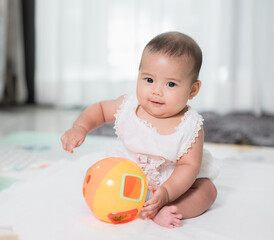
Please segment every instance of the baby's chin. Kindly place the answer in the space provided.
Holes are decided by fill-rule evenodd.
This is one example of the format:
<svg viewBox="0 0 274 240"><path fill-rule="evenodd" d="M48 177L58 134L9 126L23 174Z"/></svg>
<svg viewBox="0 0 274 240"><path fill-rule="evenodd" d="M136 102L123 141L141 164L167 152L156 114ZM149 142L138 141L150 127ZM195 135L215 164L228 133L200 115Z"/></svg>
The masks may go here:
<svg viewBox="0 0 274 240"><path fill-rule="evenodd" d="M155 112L151 111L149 114L154 117L157 118L162 119L171 117L169 114L157 112L153 111Z"/></svg>
<svg viewBox="0 0 274 240"><path fill-rule="evenodd" d="M149 113L149 114L155 118L161 119L165 119L179 116L181 114L176 112L170 112L172 113L168 112L152 111L147 113Z"/></svg>

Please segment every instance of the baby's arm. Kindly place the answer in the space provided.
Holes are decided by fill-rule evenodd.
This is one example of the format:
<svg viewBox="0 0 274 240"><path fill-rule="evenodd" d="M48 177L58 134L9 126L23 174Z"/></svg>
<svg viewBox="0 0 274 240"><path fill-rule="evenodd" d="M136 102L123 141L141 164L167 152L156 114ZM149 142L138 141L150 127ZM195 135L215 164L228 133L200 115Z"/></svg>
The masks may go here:
<svg viewBox="0 0 274 240"><path fill-rule="evenodd" d="M169 179L160 186L156 190L151 199L150 199L144 204L143 213L144 217L153 217L156 215L160 208L169 203L173 202L182 195L189 190L195 181L201 165L202 156L203 152L203 147L204 137L203 129L199 130L199 135L195 140L188 152L181 157L175 169Z"/></svg>
<svg viewBox="0 0 274 240"><path fill-rule="evenodd" d="M70 129L63 134L61 138L64 150L69 151L67 152L73 153L73 149L80 146L84 141L87 134L88 133L102 125L104 123L109 123L114 121L115 119L114 115L117 111L123 100L124 96L122 96L115 100L109 100L100 102L92 105L82 112L78 119L74 123L71 129Z"/></svg>

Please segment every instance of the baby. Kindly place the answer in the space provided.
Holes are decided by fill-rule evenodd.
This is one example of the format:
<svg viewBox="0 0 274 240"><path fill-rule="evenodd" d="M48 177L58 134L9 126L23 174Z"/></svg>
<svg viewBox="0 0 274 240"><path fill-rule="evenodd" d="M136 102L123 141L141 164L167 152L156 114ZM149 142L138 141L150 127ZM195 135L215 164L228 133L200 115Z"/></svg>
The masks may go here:
<svg viewBox="0 0 274 240"><path fill-rule="evenodd" d="M198 216L210 208L217 196L217 192L212 180L216 175L217 171L210 153L203 148L204 139L203 118L186 103L197 95L201 86L201 82L198 77L202 61L202 54L201 50L195 41L187 35L177 32L168 32L159 35L152 39L144 49L139 67L136 94L122 96L117 99L99 102L87 108L74 123L72 128L65 132L61 138L65 150L72 153L74 148L79 147L83 142L87 134L104 123L115 122L116 133L123 143L127 151L127 156L138 164L146 174L152 194L142 209L142 218L151 219L156 223L167 228L179 227L181 220Z"/></svg>

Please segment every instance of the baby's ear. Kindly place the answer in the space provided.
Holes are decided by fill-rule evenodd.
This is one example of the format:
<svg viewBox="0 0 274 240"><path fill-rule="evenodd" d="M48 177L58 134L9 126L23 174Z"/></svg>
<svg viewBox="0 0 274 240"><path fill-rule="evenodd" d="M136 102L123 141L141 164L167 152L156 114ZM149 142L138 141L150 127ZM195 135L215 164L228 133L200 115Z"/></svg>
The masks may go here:
<svg viewBox="0 0 274 240"><path fill-rule="evenodd" d="M199 80L195 81L191 87L191 90L189 98L190 100L197 95L201 87L201 82L202 81Z"/></svg>

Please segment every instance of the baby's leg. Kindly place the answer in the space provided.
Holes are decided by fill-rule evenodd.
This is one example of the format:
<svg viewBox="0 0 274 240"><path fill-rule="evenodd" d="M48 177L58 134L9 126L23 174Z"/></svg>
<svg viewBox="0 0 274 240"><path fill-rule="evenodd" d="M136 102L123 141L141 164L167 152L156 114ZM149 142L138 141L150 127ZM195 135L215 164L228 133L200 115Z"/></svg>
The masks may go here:
<svg viewBox="0 0 274 240"><path fill-rule="evenodd" d="M204 178L199 178L201 179L197 179L189 190L175 201L164 207L160 209L160 210L157 214L153 219L154 222L162 226L172 228L170 227L175 227L180 226L180 219L185 219L195 217L200 215L210 208L210 207L214 202L216 198L217 194L216 188L212 182L208 179Z"/></svg>

